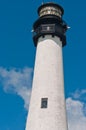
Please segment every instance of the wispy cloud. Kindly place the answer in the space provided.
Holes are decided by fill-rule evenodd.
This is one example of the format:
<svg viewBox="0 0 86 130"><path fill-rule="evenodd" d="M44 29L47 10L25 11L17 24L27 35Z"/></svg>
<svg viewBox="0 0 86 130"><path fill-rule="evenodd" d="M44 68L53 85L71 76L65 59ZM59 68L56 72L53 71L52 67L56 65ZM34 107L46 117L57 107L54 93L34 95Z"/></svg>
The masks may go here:
<svg viewBox="0 0 86 130"><path fill-rule="evenodd" d="M81 102L78 100L77 101L72 99L73 98L69 98L67 99L66 100L67 111L68 119L68 127L69 129L67 130L86 130L86 117L84 113L85 109L84 105L85 107L85 103Z"/></svg>
<svg viewBox="0 0 86 130"><path fill-rule="evenodd" d="M73 93L71 95L73 99L83 100L86 101L86 89L80 89L82 90L78 89Z"/></svg>
<svg viewBox="0 0 86 130"><path fill-rule="evenodd" d="M1 67L0 68L0 81L5 92L14 93L15 93L21 97L24 101L25 105L24 103L24 106L27 110L28 108L30 97L31 89L32 81L32 77L33 69L31 68L26 67L22 69L18 69L14 68L8 69Z"/></svg>

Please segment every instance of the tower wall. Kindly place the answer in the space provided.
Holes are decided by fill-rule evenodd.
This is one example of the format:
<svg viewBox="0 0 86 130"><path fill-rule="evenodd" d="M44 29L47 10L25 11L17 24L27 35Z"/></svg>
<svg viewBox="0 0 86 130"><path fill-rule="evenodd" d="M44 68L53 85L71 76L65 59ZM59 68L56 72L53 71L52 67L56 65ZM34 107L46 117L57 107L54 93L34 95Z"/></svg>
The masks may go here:
<svg viewBox="0 0 86 130"><path fill-rule="evenodd" d="M66 113L65 107L64 88L63 72L62 53L62 41L57 36L53 37L50 35L46 35L43 39L43 37L40 37L38 40L36 56L35 65L33 82L31 98L30 106L29 111L29 115L27 121L26 130L67 130ZM42 99L47 99L47 106L46 108L42 108Z"/></svg>

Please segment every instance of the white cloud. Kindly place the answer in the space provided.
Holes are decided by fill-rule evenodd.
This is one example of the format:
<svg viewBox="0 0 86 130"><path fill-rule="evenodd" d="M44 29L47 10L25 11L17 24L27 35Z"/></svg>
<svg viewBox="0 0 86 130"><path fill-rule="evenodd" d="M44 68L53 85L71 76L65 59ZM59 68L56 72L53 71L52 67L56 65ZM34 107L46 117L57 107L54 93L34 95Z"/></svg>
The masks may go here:
<svg viewBox="0 0 86 130"><path fill-rule="evenodd" d="M86 117L84 113L85 109L84 105L86 104L82 102L81 102L78 100L74 100L71 98L67 98L66 101L67 111L68 123L68 127L69 129L67 130L86 130Z"/></svg>
<svg viewBox="0 0 86 130"><path fill-rule="evenodd" d="M20 69L16 69L14 68L8 69L1 67L0 68L0 81L2 85L5 92L15 93L21 97L22 97L22 100L23 98L25 104L24 105L24 106L27 110L28 108L30 97L31 89L32 81L32 77L33 69L25 67L26 68Z"/></svg>
<svg viewBox="0 0 86 130"><path fill-rule="evenodd" d="M83 100L81 101L86 101L86 89L77 89L73 94L72 92L71 97L74 99Z"/></svg>

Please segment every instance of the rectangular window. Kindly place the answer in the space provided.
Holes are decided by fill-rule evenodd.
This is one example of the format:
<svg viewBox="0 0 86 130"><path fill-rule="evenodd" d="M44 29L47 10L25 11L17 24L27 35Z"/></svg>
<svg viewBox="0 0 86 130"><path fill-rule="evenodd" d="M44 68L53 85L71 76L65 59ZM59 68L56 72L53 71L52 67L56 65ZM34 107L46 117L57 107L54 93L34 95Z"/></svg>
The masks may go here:
<svg viewBox="0 0 86 130"><path fill-rule="evenodd" d="M54 24L50 25L52 24L47 24L40 26L42 27L42 31L44 32L48 31L46 32L50 31L48 32L54 32L55 30L55 25Z"/></svg>
<svg viewBox="0 0 86 130"><path fill-rule="evenodd" d="M41 101L41 108L47 108L48 106L48 98L42 98Z"/></svg>

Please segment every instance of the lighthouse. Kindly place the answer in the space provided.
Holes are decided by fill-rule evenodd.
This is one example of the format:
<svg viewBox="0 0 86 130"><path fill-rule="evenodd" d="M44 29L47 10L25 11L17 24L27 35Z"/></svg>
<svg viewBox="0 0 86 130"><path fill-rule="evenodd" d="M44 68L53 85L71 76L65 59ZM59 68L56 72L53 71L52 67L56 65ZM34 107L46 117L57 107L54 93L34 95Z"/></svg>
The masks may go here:
<svg viewBox="0 0 86 130"><path fill-rule="evenodd" d="M63 48L66 44L66 36L67 24L63 21L62 17L64 13L64 12L63 8L59 5L55 3L53 3L49 2L51 3L46 3L41 5L38 9L38 13L39 17L33 25L34 34L33 37L34 44L36 48L36 56L35 63L33 80L31 97L29 110L27 120L26 126L26 130L67 130L66 110L65 104L64 87L63 67L62 50L62 46Z"/></svg>

